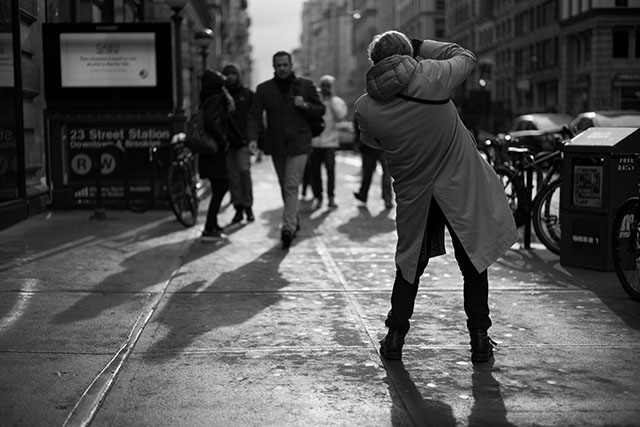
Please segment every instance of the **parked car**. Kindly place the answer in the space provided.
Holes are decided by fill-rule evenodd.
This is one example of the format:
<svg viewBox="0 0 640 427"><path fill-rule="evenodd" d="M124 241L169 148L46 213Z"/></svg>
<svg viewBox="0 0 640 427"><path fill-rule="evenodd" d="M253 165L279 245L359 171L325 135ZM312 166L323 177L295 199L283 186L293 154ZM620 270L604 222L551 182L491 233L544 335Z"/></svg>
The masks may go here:
<svg viewBox="0 0 640 427"><path fill-rule="evenodd" d="M535 153L542 151L553 151L557 138L562 138L561 133L563 126L567 126L573 118L572 115L556 113L537 113L523 115L516 117L513 121L509 131L504 137L507 145L518 147L526 147Z"/></svg>
<svg viewBox="0 0 640 427"><path fill-rule="evenodd" d="M353 121L349 120L344 120L336 123L336 128L338 132L340 144L339 150L353 150L355 147L355 134Z"/></svg>
<svg viewBox="0 0 640 427"><path fill-rule="evenodd" d="M640 111L632 110L605 110L601 111L596 111L584 112L577 115L567 126L574 136L591 127L636 127L640 128Z"/></svg>

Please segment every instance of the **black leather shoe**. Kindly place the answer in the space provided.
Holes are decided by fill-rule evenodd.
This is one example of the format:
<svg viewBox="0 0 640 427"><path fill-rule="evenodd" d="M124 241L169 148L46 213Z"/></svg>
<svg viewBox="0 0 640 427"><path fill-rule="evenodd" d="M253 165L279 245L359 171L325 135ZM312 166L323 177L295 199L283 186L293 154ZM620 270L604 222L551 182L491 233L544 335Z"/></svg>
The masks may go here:
<svg viewBox="0 0 640 427"><path fill-rule="evenodd" d="M402 348L404 344L404 339L407 334L390 328L385 338L380 341L381 346L380 349L380 353L385 359L394 360L401 360L402 354Z"/></svg>
<svg viewBox="0 0 640 427"><path fill-rule="evenodd" d="M245 207L245 212L247 221L252 222L256 219L255 218L251 207L247 207L246 209Z"/></svg>
<svg viewBox="0 0 640 427"><path fill-rule="evenodd" d="M471 358L473 362L483 363L489 361L493 354L493 348L496 343L487 335L487 331L483 330L479 330L475 331L470 331L470 342L472 355Z"/></svg>
<svg viewBox="0 0 640 427"><path fill-rule="evenodd" d="M293 240L293 234L291 231L287 230L283 230L281 236L282 244L282 248L286 250L290 248L292 240Z"/></svg>

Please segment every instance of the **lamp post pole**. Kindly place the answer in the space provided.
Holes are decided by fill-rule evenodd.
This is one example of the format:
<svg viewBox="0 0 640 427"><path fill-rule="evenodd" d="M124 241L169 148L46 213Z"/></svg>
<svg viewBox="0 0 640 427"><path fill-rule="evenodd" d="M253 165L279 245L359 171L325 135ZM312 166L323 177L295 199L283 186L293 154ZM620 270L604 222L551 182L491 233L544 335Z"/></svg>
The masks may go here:
<svg viewBox="0 0 640 427"><path fill-rule="evenodd" d="M176 83L176 101L174 113L175 119L176 132L180 132L184 130L183 86L182 54L181 25L183 18L181 11L188 2L188 0L167 0L167 3L174 12L172 16L172 20L174 24L175 65Z"/></svg>
<svg viewBox="0 0 640 427"><path fill-rule="evenodd" d="M200 48L200 52L202 59L202 73L203 75L207 68L207 63L208 49L213 39L214 35L214 31L208 28L204 28L204 29L197 31L194 36L195 42Z"/></svg>

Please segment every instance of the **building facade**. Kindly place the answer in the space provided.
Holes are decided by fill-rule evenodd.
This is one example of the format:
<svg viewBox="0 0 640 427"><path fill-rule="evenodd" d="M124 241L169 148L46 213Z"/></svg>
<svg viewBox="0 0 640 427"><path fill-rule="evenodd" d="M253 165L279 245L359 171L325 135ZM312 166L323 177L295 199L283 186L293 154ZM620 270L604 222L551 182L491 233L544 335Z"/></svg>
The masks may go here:
<svg viewBox="0 0 640 427"><path fill-rule="evenodd" d="M533 1L511 0L456 0L446 2L447 39L473 50L478 55L478 65L474 76L468 80L460 103L469 107L462 117L478 126L492 132L506 131L513 116L538 112L557 112L575 115L581 112L598 109L640 109L640 0L537 0ZM473 111L486 111L480 115Z"/></svg>
<svg viewBox="0 0 640 427"><path fill-rule="evenodd" d="M247 0L185 0L179 15L163 0L0 0L0 137L0 228L7 227L56 203L55 196L68 179L70 159L65 140L67 134L60 133L70 118L89 122L95 118L96 124L90 124L102 135L100 125L112 133L109 121L113 117L135 123L137 117L162 116L170 125L179 124L176 113L178 105L189 115L197 103L200 76L204 68L218 67L224 62L236 62L244 68L247 76L251 74L250 48L248 44L249 18L246 13ZM63 113L47 103L46 82L43 46L43 24L105 24L104 29L122 24L134 25L146 23L168 23L175 37L175 28L179 28L179 48L180 62L175 61L175 38L167 46L173 58L170 62L181 64L179 77L169 82L173 92L173 106L134 112L125 102L120 106L115 103L106 111L68 107ZM213 37L206 50L196 42L195 34L206 28L213 30ZM86 103L84 97L78 97L78 105ZM64 206L68 200L58 200L59 205ZM68 105L73 105L73 99L66 99ZM182 93L178 102L178 85ZM181 25L176 25L178 15Z"/></svg>

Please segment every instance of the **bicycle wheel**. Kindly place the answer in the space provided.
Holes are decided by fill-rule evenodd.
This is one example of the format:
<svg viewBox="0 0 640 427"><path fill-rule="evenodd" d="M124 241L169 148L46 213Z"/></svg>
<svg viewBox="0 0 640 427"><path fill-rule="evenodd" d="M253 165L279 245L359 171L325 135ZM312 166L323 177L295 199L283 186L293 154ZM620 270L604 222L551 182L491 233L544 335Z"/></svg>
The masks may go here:
<svg viewBox="0 0 640 427"><path fill-rule="evenodd" d="M523 226L527 220L526 208L521 201L524 200L524 184L522 181L521 176L519 176L511 169L502 165L494 167L494 169L502 184L509 205L513 214L517 228Z"/></svg>
<svg viewBox="0 0 640 427"><path fill-rule="evenodd" d="M615 215L613 223L611 247L612 247L612 258L617 276L622 286L629 296L636 301L640 301L640 247L638 240L640 236L638 228L639 226L640 215L635 215L638 211L639 197L633 197L626 200L620 207Z"/></svg>
<svg viewBox="0 0 640 427"><path fill-rule="evenodd" d="M548 249L552 252L559 255L561 246L560 195L562 183L561 180L555 180L543 188L536 196L533 202L532 212L533 224L536 235L540 241Z"/></svg>
<svg viewBox="0 0 640 427"><path fill-rule="evenodd" d="M187 227L193 226L197 222L198 208L198 200L196 187L191 174L187 167L181 163L177 162L171 164L169 168L167 182L169 197L169 202L172 210L178 221Z"/></svg>

